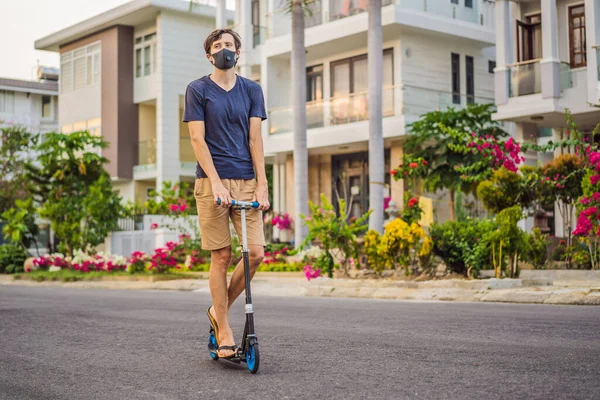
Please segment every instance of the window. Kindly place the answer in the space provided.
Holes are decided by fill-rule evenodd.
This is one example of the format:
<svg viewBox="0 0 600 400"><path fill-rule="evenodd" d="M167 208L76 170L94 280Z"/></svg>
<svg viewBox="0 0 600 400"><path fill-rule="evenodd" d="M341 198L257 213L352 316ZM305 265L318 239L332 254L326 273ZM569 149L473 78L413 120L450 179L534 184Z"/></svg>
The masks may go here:
<svg viewBox="0 0 600 400"><path fill-rule="evenodd" d="M367 92L368 88L368 63L366 55L362 55L334 62L331 65L331 97L336 97L345 96L351 93ZM393 57L391 49L385 49L383 56L383 86L384 90L393 86Z"/></svg>
<svg viewBox="0 0 600 400"><path fill-rule="evenodd" d="M323 64L307 68L307 102L319 100L323 100Z"/></svg>
<svg viewBox="0 0 600 400"><path fill-rule="evenodd" d="M460 55L452 52L451 57L451 66L452 72L451 70L452 90L452 102L455 104L461 104L460 87Z"/></svg>
<svg viewBox="0 0 600 400"><path fill-rule="evenodd" d="M156 40L156 33L149 34L143 35L135 38L135 77L137 78L150 75L156 72L157 47Z"/></svg>
<svg viewBox="0 0 600 400"><path fill-rule="evenodd" d="M587 65L586 50L586 38L585 15L585 9L583 4L580 5L569 7L569 37L570 59L571 68L583 67Z"/></svg>
<svg viewBox="0 0 600 400"><path fill-rule="evenodd" d="M13 113L14 111L14 104L15 92L13 91L0 90L0 112L5 113Z"/></svg>
<svg viewBox="0 0 600 400"><path fill-rule="evenodd" d="M496 67L496 61L489 60L488 63L488 72L493 74Z"/></svg>
<svg viewBox="0 0 600 400"><path fill-rule="evenodd" d="M252 0L251 5L251 20L253 28L253 48L261 44L260 13L260 0Z"/></svg>
<svg viewBox="0 0 600 400"><path fill-rule="evenodd" d="M467 104L471 104L475 103L475 94L474 71L474 58L471 56L465 56L466 72L466 86Z"/></svg>
<svg viewBox="0 0 600 400"><path fill-rule="evenodd" d="M331 63L331 89L330 124L340 124L368 119L368 62L366 54ZM394 115L393 78L393 54L392 49L386 49L383 53L382 83L383 89L382 97L383 116Z"/></svg>
<svg viewBox="0 0 600 400"><path fill-rule="evenodd" d="M525 17L525 21L517 21L517 58L519 62L534 60L542 58L542 27L541 14L536 14Z"/></svg>
<svg viewBox="0 0 600 400"><path fill-rule="evenodd" d="M42 118L45 119L51 119L53 118L52 107L52 97L50 96L43 95L42 98Z"/></svg>
<svg viewBox="0 0 600 400"><path fill-rule="evenodd" d="M472 10L473 6L473 0L465 0L465 7L467 8L471 8Z"/></svg>
<svg viewBox="0 0 600 400"><path fill-rule="evenodd" d="M459 4L459 0L451 0L452 5L453 4L457 4L458 5Z"/></svg>
<svg viewBox="0 0 600 400"><path fill-rule="evenodd" d="M96 85L100 83L101 71L101 46L100 41L61 55L61 72L60 76L61 94L82 88Z"/></svg>

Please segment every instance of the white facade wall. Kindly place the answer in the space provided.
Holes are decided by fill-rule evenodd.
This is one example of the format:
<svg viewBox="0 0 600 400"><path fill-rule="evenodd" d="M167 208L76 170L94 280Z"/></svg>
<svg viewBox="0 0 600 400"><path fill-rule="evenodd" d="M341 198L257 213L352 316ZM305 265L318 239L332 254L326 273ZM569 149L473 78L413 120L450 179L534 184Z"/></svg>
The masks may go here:
<svg viewBox="0 0 600 400"><path fill-rule="evenodd" d="M180 101L185 94L186 87L190 82L212 72L212 67L204 55L203 44L205 37L214 29L214 19L202 18L163 11L157 18L157 30L158 42L156 86L157 94L156 108L157 140L157 187L161 187L163 182L169 180L174 182L179 180L181 169L181 164L179 158L179 141Z"/></svg>
<svg viewBox="0 0 600 400"><path fill-rule="evenodd" d="M42 119L42 95L35 93L28 93L16 91L14 94L14 103L13 112L4 112L0 113L0 120L5 124L11 124L23 126L29 131L33 133L44 133L58 130L58 95L52 95L52 114L50 118L46 119ZM1 89L10 91L9 86Z"/></svg>
<svg viewBox="0 0 600 400"><path fill-rule="evenodd" d="M101 89L100 85L97 85L75 90L60 95L59 116L59 121L61 126L82 122L97 118L101 118Z"/></svg>

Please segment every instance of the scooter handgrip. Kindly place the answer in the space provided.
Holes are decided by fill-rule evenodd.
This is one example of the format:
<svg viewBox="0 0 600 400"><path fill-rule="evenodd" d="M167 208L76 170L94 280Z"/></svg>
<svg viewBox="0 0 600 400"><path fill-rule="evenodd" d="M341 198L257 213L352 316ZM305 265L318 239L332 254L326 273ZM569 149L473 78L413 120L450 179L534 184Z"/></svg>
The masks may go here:
<svg viewBox="0 0 600 400"><path fill-rule="evenodd" d="M253 202L252 203L252 207L254 208L258 208L260 206L259 202L255 201Z"/></svg>

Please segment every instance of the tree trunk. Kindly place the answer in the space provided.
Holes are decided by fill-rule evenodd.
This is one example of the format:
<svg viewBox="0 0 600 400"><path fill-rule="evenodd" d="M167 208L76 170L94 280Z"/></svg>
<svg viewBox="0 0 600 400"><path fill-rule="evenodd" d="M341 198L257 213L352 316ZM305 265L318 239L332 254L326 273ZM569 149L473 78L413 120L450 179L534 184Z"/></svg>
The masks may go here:
<svg viewBox="0 0 600 400"><path fill-rule="evenodd" d="M295 206L295 247L298 248L307 235L307 228L301 219L300 215L308 216L308 161L306 119L306 60L304 38L304 12L302 0L293 0L292 11L292 49L291 56L292 90L294 146L293 154L294 164Z"/></svg>
<svg viewBox="0 0 600 400"><path fill-rule="evenodd" d="M453 222L454 221L456 220L455 205L455 191L456 190L452 189L449 191L450 201L450 218Z"/></svg>
<svg viewBox="0 0 600 400"><path fill-rule="evenodd" d="M383 206L384 170L384 147L382 121L382 77L383 59L381 13L381 0L368 0L368 86L369 90L368 99L369 127L369 207L373 211L369 219L369 228L383 234L384 211Z"/></svg>

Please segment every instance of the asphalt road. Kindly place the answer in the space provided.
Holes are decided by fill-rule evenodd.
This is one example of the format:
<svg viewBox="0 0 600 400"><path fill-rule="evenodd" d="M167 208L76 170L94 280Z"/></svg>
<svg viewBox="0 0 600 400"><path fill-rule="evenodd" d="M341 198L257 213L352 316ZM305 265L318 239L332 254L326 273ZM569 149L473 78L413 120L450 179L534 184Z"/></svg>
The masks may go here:
<svg viewBox="0 0 600 400"><path fill-rule="evenodd" d="M509 399L600 398L600 308L591 307L382 301L349 299L264 297L255 299L256 326L261 348L261 367L257 375L250 375L244 365L238 366L225 361L211 361L206 350L208 323L204 311L209 303L208 295L192 292L102 290L0 286L0 399L380 399ZM243 297L238 300L233 313L234 331L239 336L243 326Z"/></svg>

